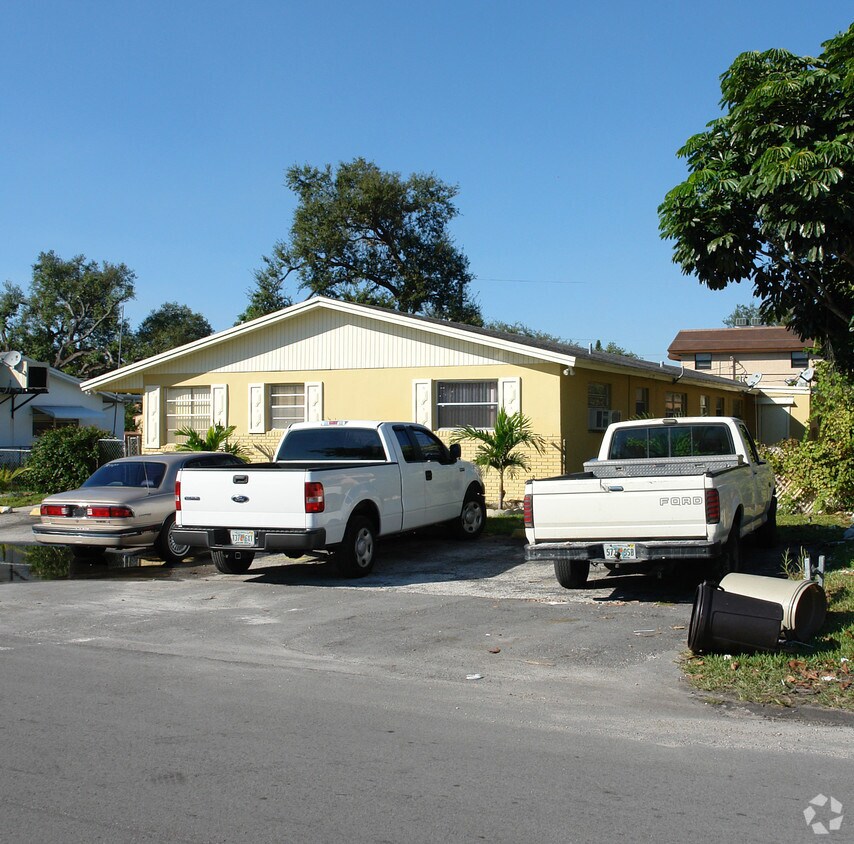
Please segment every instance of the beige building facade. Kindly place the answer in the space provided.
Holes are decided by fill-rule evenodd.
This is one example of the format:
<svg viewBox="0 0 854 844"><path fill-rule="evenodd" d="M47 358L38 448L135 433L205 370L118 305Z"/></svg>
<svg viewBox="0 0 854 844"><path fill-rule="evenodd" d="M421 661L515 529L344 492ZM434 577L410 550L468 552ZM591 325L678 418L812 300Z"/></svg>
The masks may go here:
<svg viewBox="0 0 854 844"><path fill-rule="evenodd" d="M668 350L668 356L690 369L755 384L756 399L754 424L757 439L768 445L790 438L802 438L808 426L813 365L818 358L813 351L814 341L801 339L785 326L746 326L733 328L685 330L678 332Z"/></svg>
<svg viewBox="0 0 854 844"><path fill-rule="evenodd" d="M595 455L608 422L644 415L737 415L749 422L755 415L755 395L744 383L678 367L635 360L630 358L318 297L84 382L84 390L107 389L143 396L143 446L146 451L171 450L181 438L175 431L187 425L203 433L211 424L236 425L234 437L254 460L268 459L285 429L295 421L349 419L412 420L424 424L448 442L462 423L489 429L499 408L523 412L546 443L543 453L530 452L530 471L506 482L509 499L519 499L526 476L544 476L579 470L583 461ZM488 501L497 499L497 476L485 472ZM475 446L463 442L463 455L472 458Z"/></svg>

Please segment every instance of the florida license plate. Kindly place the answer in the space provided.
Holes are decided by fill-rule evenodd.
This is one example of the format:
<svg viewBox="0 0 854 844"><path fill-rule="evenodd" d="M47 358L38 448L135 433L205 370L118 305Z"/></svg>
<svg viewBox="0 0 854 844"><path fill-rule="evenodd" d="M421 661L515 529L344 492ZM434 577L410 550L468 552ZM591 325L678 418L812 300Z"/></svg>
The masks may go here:
<svg viewBox="0 0 854 844"><path fill-rule="evenodd" d="M615 543L604 543L604 559L617 561L626 560L632 560L636 559L636 549L634 543L619 544Z"/></svg>
<svg viewBox="0 0 854 844"><path fill-rule="evenodd" d="M255 546L255 531L251 530L230 530L230 536L231 544L234 546Z"/></svg>

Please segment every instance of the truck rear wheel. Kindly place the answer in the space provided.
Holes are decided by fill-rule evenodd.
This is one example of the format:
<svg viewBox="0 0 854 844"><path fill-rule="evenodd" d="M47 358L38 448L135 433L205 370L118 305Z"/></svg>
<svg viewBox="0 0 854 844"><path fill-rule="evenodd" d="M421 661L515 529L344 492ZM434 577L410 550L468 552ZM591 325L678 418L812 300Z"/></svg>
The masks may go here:
<svg viewBox="0 0 854 844"><path fill-rule="evenodd" d="M337 553L337 561L343 575L347 577L362 577L370 573L374 565L376 537L376 530L372 521L367 516L353 516L350 521L341 545Z"/></svg>
<svg viewBox="0 0 854 844"><path fill-rule="evenodd" d="M554 566L555 574L559 584L565 588L582 588L587 582L591 563L587 560L554 560Z"/></svg>
<svg viewBox="0 0 854 844"><path fill-rule="evenodd" d="M224 574L244 574L250 567L254 558L254 552L250 551L234 551L212 550L211 555L212 560L217 570Z"/></svg>

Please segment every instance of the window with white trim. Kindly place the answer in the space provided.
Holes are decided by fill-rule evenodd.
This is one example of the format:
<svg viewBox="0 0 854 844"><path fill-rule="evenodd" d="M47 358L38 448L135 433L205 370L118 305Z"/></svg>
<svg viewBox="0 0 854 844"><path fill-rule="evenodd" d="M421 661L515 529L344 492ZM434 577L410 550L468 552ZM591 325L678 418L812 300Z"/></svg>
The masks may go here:
<svg viewBox="0 0 854 844"><path fill-rule="evenodd" d="M269 403L270 429L286 429L296 422L306 422L305 385L300 383L292 384L269 384Z"/></svg>
<svg viewBox="0 0 854 844"><path fill-rule="evenodd" d="M640 417L649 413L650 408L649 399L649 388L645 387L635 387L635 415Z"/></svg>
<svg viewBox="0 0 854 844"><path fill-rule="evenodd" d="M695 370L711 370L712 366L712 357L711 353L695 353Z"/></svg>
<svg viewBox="0 0 854 844"><path fill-rule="evenodd" d="M498 407L498 380L489 381L437 381L437 428L457 428L467 425L478 428L489 429L494 428Z"/></svg>
<svg viewBox="0 0 854 844"><path fill-rule="evenodd" d="M717 397L715 400L716 404L715 415L718 416L725 416L724 397Z"/></svg>
<svg viewBox="0 0 854 844"><path fill-rule="evenodd" d="M710 415L709 398L707 395L703 395L701 394L699 398L700 408L700 416L706 417Z"/></svg>
<svg viewBox="0 0 854 844"><path fill-rule="evenodd" d="M166 388L166 443L177 443L186 439L178 436L176 432L181 428L188 427L200 434L204 434L211 427L211 390L209 386Z"/></svg>

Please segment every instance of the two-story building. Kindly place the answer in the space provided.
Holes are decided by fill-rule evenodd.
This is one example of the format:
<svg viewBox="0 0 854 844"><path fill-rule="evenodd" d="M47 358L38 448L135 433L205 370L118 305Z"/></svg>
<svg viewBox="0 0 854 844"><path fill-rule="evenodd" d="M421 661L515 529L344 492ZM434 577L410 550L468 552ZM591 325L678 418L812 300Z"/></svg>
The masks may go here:
<svg viewBox="0 0 854 844"><path fill-rule="evenodd" d="M787 327L746 325L732 328L681 330L668 347L668 358L681 362L686 368L752 384L756 389L756 417L754 421L757 438L768 445L789 438L801 438L808 424L812 364L816 358L811 340L802 340Z"/></svg>

